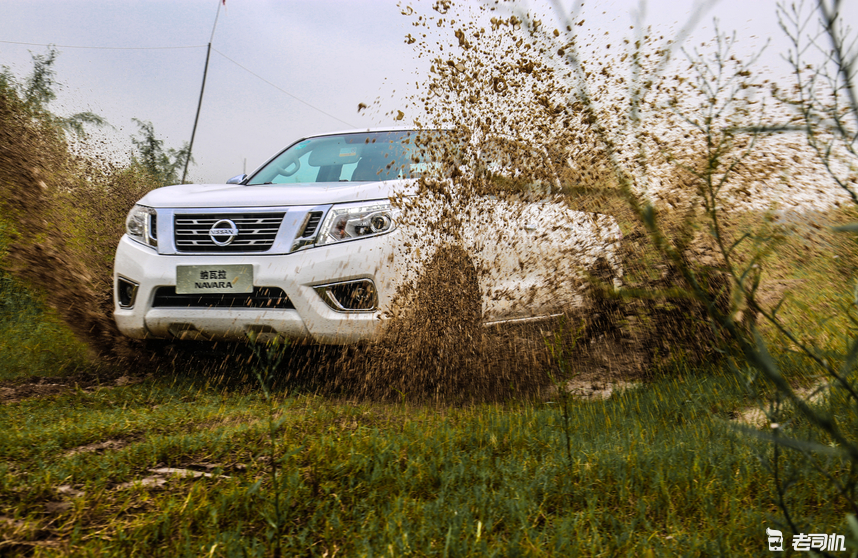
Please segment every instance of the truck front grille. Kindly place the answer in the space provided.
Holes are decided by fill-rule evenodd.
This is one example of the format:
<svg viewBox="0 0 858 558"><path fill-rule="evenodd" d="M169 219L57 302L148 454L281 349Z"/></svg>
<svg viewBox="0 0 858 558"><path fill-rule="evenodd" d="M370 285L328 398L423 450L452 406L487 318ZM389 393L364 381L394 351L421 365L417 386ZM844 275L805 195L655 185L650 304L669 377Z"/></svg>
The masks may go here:
<svg viewBox="0 0 858 558"><path fill-rule="evenodd" d="M285 213L278 213L235 213L213 214L176 214L174 218L175 244L177 252L219 252L223 253L240 252L263 252L269 250L273 244ZM209 232L217 224L222 231L231 227L225 220L233 223L238 232L236 235L222 234L213 235Z"/></svg>
<svg viewBox="0 0 858 558"><path fill-rule="evenodd" d="M227 308L242 309L246 308L263 309L293 309L294 307L282 289L275 287L254 287L253 293L225 294L177 294L175 287L158 287L155 292L153 303L153 308Z"/></svg>
<svg viewBox="0 0 858 558"><path fill-rule="evenodd" d="M300 237L305 238L312 237L315 233L320 223L323 212L319 211L313 211L308 213L306 224L300 236Z"/></svg>

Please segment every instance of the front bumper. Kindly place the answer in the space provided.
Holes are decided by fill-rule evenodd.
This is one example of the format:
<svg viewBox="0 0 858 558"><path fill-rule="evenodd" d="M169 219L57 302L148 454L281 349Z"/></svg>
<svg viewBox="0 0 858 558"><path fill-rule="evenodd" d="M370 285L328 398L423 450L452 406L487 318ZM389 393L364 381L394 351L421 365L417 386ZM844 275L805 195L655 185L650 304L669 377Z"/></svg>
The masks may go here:
<svg viewBox="0 0 858 558"><path fill-rule="evenodd" d="M117 247L114 271L114 287L121 277L138 285L133 307L121 308L114 288L114 317L121 333L133 338L197 337L207 339L246 339L249 333L271 334L294 339L307 338L326 344L342 344L375 339L382 331L381 311L343 312L331 308L314 288L320 285L369 278L375 285L380 309L388 308L399 283L395 256L401 233L396 231L387 235L315 248L284 255L163 255L124 236ZM176 287L176 266L181 265L225 265L250 263L253 267L253 285L259 287L277 287L285 292L293 307L284 309L211 307L197 308L152 307L158 287Z"/></svg>

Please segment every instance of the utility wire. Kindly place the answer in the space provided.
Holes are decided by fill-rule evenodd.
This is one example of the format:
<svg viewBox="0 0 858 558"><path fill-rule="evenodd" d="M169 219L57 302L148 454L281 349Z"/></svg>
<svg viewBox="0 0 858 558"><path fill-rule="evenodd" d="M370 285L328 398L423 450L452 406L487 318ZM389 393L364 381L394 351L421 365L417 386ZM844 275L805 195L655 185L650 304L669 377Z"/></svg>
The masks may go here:
<svg viewBox="0 0 858 558"><path fill-rule="evenodd" d="M25 42L10 41L0 40L0 43L33 46L80 49L111 50L162 50L181 49L202 48L208 45L167 46L159 47L117 47L95 46L86 46L64 45Z"/></svg>
<svg viewBox="0 0 858 558"><path fill-rule="evenodd" d="M221 4L219 3L218 9L216 13L216 15L213 26L212 31L210 38L209 44L211 44L213 41L214 36L219 16L220 8ZM223 0L223 4L225 7L225 0Z"/></svg>
<svg viewBox="0 0 858 558"><path fill-rule="evenodd" d="M50 43L40 43L24 42L0 40L1 44L8 44L49 47L79 49L110 50L163 50L182 49L205 48L207 45L166 46L160 47L117 47L95 46L61 45ZM352 128L357 127L319 108L283 89L260 75L256 73L212 47L212 50L216 52L221 56L252 75L256 77L297 101L319 112ZM217 22L217 14L212 32L212 39Z"/></svg>
<svg viewBox="0 0 858 558"><path fill-rule="evenodd" d="M199 103L189 147L189 154L183 174L183 183L187 170L187 164L189 160L199 116L199 112L205 85L205 75L207 71L209 52L213 51L242 69L295 100L318 112L346 125L352 128L357 128L354 125L317 107L285 90L214 48L211 44L217 24L220 8L219 2L209 44L205 45L167 46L159 47L116 47L96 46L64 45L0 40L0 43L4 44L79 49L106 50L172 50L177 49L208 48L205 68Z"/></svg>
<svg viewBox="0 0 858 558"><path fill-rule="evenodd" d="M200 94L193 127L182 177L182 184L184 184L186 179L188 166L191 159L193 146L201 109L207 74L212 47L212 43L222 3L225 5L225 0L222 2L219 0L210 40L207 45L207 51L202 81Z"/></svg>
<svg viewBox="0 0 858 558"><path fill-rule="evenodd" d="M317 111L352 128L356 128L358 127L315 106L285 90L227 56L212 46L212 50L224 58L256 77L297 101Z"/></svg>
<svg viewBox="0 0 858 558"><path fill-rule="evenodd" d="M112 50L162 50L181 49L204 48L209 45L166 46L162 47L114 47L59 45L51 43L47 44L41 43L21 42L0 40L0 43L33 46L81 49ZM317 111L350 127L355 128L356 126L316 107L283 89L212 47L212 50L216 52L224 58L258 78L292 98ZM217 23L217 14L212 32L212 39Z"/></svg>

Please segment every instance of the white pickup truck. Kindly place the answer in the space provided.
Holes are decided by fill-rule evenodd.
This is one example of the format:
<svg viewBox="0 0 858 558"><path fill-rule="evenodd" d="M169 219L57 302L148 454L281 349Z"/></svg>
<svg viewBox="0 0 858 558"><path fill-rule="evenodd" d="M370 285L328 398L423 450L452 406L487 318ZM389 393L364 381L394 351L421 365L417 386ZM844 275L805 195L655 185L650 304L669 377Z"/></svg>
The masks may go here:
<svg viewBox="0 0 858 558"><path fill-rule="evenodd" d="M309 338L320 343L341 344L378 338L399 287L421 272L419 262L432 256L431 245L418 250L413 239L424 237L420 218L402 219L402 211L394 201L417 196L420 174L433 165L415 154L415 130L387 129L334 133L299 139L249 176L238 176L224 184L170 186L151 191L131 209L114 259L115 319L120 331L132 338L244 339L250 334L271 334L291 338ZM564 204L548 200L531 203L504 201L486 196L462 221L464 249L477 270L484 322L536 319L582 303L580 278L601 258L612 268L616 284L622 274L615 255L622 236L613 217L570 210Z"/></svg>

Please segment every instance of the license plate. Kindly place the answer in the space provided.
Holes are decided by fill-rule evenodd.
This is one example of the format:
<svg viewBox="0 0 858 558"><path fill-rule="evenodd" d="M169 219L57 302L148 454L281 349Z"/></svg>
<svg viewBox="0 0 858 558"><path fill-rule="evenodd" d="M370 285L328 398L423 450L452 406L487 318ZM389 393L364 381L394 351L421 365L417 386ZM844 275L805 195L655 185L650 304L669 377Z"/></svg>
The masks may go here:
<svg viewBox="0 0 858 558"><path fill-rule="evenodd" d="M177 273L176 290L177 294L226 293L253 293L253 264L237 264L235 265L211 265L177 266Z"/></svg>

